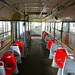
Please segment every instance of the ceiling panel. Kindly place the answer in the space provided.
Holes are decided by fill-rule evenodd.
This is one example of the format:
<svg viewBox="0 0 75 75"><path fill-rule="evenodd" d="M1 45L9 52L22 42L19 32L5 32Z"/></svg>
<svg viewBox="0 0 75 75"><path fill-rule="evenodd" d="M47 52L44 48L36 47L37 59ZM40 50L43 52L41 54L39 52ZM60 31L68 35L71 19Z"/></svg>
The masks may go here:
<svg viewBox="0 0 75 75"><path fill-rule="evenodd" d="M26 13L31 13L29 14L32 18L35 18L38 19L38 17L40 14L42 10L42 9L45 4L45 3L47 0L5 0L12 4L16 8L22 12L24 12L24 9ZM59 8L62 8L60 6L64 7L67 6L68 4L71 4L72 2L75 2L75 0L49 0L49 2L48 3L47 6L44 8L43 13L47 13L53 11L53 12L59 9ZM74 13L75 13L75 6L72 7L62 11L63 11L57 14L54 14L59 17L63 19L63 18L68 16L69 17L69 16L74 18L75 16L74 16L75 14ZM15 12L11 8L7 8L10 9L9 11L7 11L5 9L6 13L9 12L10 14L13 14ZM45 16L46 14L42 14L42 16L40 17L42 19L43 16ZM3 7L4 5L0 4L0 7ZM51 19L52 20L52 18L49 17L49 18L46 19ZM5 10L2 8L3 10L2 11ZM1 15L2 13L0 14ZM9 17L9 14L8 14ZM10 11L10 10L12 10ZM1 10L1 9L0 9ZM12 11L12 12L11 12ZM16 12L16 11L15 11ZM34 13L34 14L33 14Z"/></svg>
<svg viewBox="0 0 75 75"><path fill-rule="evenodd" d="M14 4L19 3L17 4L22 3L43 3L47 1L48 0L6 0Z"/></svg>
<svg viewBox="0 0 75 75"><path fill-rule="evenodd" d="M5 7L1 9L0 12L0 17L10 19L12 19L13 16L16 12L15 11L8 7Z"/></svg>

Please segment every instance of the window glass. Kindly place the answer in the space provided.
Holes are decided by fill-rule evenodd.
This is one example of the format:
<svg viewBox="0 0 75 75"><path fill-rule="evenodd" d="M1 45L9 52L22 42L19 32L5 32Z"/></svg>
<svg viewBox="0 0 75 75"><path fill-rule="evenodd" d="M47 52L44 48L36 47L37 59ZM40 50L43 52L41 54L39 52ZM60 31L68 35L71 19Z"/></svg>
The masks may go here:
<svg viewBox="0 0 75 75"><path fill-rule="evenodd" d="M58 29L58 26L56 22L55 27L55 29Z"/></svg>
<svg viewBox="0 0 75 75"><path fill-rule="evenodd" d="M0 21L0 49L6 45L11 41L11 26L10 21Z"/></svg>
<svg viewBox="0 0 75 75"><path fill-rule="evenodd" d="M11 24L12 23L8 22L8 31L12 30L11 29Z"/></svg>
<svg viewBox="0 0 75 75"><path fill-rule="evenodd" d="M61 30L62 22L59 22L55 24L55 29Z"/></svg>
<svg viewBox="0 0 75 75"><path fill-rule="evenodd" d="M75 34L75 22L71 22L70 25L70 33Z"/></svg>
<svg viewBox="0 0 75 75"><path fill-rule="evenodd" d="M4 32L6 32L6 26L4 21L1 23L3 24Z"/></svg>
<svg viewBox="0 0 75 75"><path fill-rule="evenodd" d="M8 22L5 22L6 32L8 31Z"/></svg>
<svg viewBox="0 0 75 75"><path fill-rule="evenodd" d="M71 34L69 34L69 47L73 49L75 49L75 35Z"/></svg>
<svg viewBox="0 0 75 75"><path fill-rule="evenodd" d="M60 41L60 32L57 30L55 30L55 37L59 39Z"/></svg>
<svg viewBox="0 0 75 75"><path fill-rule="evenodd" d="M61 31L60 31L62 26L62 22L56 22L55 25L55 37L60 40L60 35Z"/></svg>
<svg viewBox="0 0 75 75"><path fill-rule="evenodd" d="M63 30L66 34L67 33L69 32L69 24L70 23L67 22L63 23Z"/></svg>
<svg viewBox="0 0 75 75"><path fill-rule="evenodd" d="M0 33L4 32L3 31L2 21L0 21Z"/></svg>
<svg viewBox="0 0 75 75"><path fill-rule="evenodd" d="M52 21L51 26L51 28L54 28L54 23Z"/></svg>
<svg viewBox="0 0 75 75"><path fill-rule="evenodd" d="M22 26L23 28L23 23L21 21L20 23L20 35L22 35L23 31Z"/></svg>
<svg viewBox="0 0 75 75"><path fill-rule="evenodd" d="M54 25L55 24L51 23L51 34L54 35Z"/></svg>

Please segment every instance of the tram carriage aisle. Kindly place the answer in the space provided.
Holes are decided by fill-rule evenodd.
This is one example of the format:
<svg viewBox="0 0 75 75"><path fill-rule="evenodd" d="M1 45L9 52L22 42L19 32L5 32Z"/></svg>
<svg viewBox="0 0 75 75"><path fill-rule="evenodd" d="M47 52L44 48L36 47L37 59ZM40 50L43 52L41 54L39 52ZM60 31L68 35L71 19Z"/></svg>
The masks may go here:
<svg viewBox="0 0 75 75"><path fill-rule="evenodd" d="M23 58L22 60L22 64L20 64L18 65L19 69L19 74L17 75L56 75L57 73L57 69L52 67L51 66L52 60L50 59L48 59L49 54L48 56L49 52L48 54L49 51L45 49L47 48L45 48L40 36L39 37L33 36L31 39L30 47L29 47L26 58Z"/></svg>

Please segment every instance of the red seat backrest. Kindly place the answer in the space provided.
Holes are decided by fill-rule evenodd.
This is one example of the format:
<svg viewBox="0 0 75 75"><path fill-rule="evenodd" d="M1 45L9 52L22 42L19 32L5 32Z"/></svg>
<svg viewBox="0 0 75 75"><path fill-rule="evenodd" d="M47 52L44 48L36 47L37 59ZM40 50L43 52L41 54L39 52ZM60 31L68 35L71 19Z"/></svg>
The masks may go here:
<svg viewBox="0 0 75 75"><path fill-rule="evenodd" d="M16 68L16 61L13 53L4 53L2 57L1 61L5 62L4 63L6 74L7 75L12 75Z"/></svg>
<svg viewBox="0 0 75 75"><path fill-rule="evenodd" d="M30 37L30 32L25 32L29 34Z"/></svg>
<svg viewBox="0 0 75 75"><path fill-rule="evenodd" d="M23 46L22 42L20 41L15 41L15 44L19 44L18 45L20 49L20 53L22 53L24 49Z"/></svg>
<svg viewBox="0 0 75 75"><path fill-rule="evenodd" d="M46 34L46 31L43 31L42 33L42 37L45 32Z"/></svg>
<svg viewBox="0 0 75 75"><path fill-rule="evenodd" d="M7 41L1 41L1 47L2 47L7 44Z"/></svg>
<svg viewBox="0 0 75 75"><path fill-rule="evenodd" d="M66 49L57 49L56 52L54 59L56 63L59 67L59 68L63 68L64 62L65 62L65 58L67 54L65 50ZM67 58L68 60L68 57Z"/></svg>
<svg viewBox="0 0 75 75"><path fill-rule="evenodd" d="M3 63L0 62L0 66L3 66Z"/></svg>
<svg viewBox="0 0 75 75"><path fill-rule="evenodd" d="M47 33L44 34L44 40L46 36L46 35L50 35Z"/></svg>
<svg viewBox="0 0 75 75"><path fill-rule="evenodd" d="M55 43L55 40L49 40L47 46L50 51L52 44L53 43Z"/></svg>

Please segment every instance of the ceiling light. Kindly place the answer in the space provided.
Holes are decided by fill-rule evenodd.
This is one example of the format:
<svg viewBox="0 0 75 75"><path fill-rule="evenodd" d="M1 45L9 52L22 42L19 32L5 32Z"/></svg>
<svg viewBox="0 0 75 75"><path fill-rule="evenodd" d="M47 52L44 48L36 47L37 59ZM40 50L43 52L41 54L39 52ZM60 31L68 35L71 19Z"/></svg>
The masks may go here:
<svg viewBox="0 0 75 75"><path fill-rule="evenodd" d="M66 17L66 19L70 19L70 17Z"/></svg>

